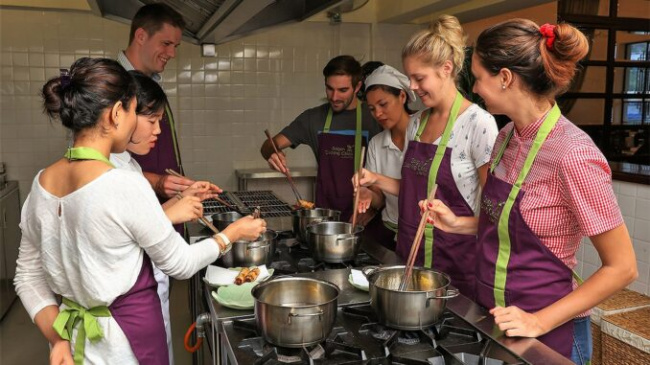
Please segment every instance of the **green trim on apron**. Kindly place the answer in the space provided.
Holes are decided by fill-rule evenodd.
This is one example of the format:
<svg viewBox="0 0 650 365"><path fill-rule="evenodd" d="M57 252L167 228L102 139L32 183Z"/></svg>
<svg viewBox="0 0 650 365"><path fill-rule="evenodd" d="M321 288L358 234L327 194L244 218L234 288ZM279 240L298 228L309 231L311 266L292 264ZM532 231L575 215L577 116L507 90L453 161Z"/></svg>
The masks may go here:
<svg viewBox="0 0 650 365"><path fill-rule="evenodd" d="M513 185L507 200L500 215L498 225L499 248L496 263L494 288L495 306L506 307L505 293L507 274L507 268L510 260L511 244L508 227L510 214L516 199L521 189L523 182L530 170L539 150L550 132L556 124L561 115L559 107L555 104L544 120L536 136L517 179ZM497 156L491 166L491 173L500 161L507 145L514 133L514 126L503 143Z"/></svg>
<svg viewBox="0 0 650 365"><path fill-rule="evenodd" d="M427 190L427 196L431 191L436 181L439 168L443 158L456 120L463 100L462 95L457 91L445 128L441 137L440 143L436 149L435 155L431 163L429 171ZM424 260L424 266L431 269L433 262L433 248L434 234L433 225L427 223L425 231ZM422 120L415 137L415 141L420 141L420 137L424 130L428 121L431 109L427 109L426 114L423 113Z"/></svg>
<svg viewBox="0 0 650 365"><path fill-rule="evenodd" d="M80 160L93 160L105 162L105 163L114 168L115 167L102 153L95 149L90 147L70 147L63 156L71 161Z"/></svg>
<svg viewBox="0 0 650 365"><path fill-rule="evenodd" d="M356 114L356 122L355 141L354 164L354 173L360 168L360 156L362 140L362 114L361 101L357 99ZM332 121L333 115L333 111L331 107L329 107L324 128L322 133L329 133Z"/></svg>
<svg viewBox="0 0 650 365"><path fill-rule="evenodd" d="M67 298L63 297L63 303L68 307L58 314L53 325L53 329L60 335L62 339L69 341L71 340L74 327L79 324L75 343L74 364L83 364L84 360L85 342L86 338L94 343L105 337L102 329L97 321L97 317L111 317L111 313L107 306L99 306L87 309L75 302Z"/></svg>
<svg viewBox="0 0 650 365"><path fill-rule="evenodd" d="M167 114L171 132L173 145L176 161L179 167L179 173L184 175L184 170L181 163L180 154L176 133L174 118L168 103L166 103L165 107L165 111Z"/></svg>
<svg viewBox="0 0 650 365"><path fill-rule="evenodd" d="M383 225L388 229L395 233L399 232L398 231L398 224L387 221L384 221L382 220Z"/></svg>

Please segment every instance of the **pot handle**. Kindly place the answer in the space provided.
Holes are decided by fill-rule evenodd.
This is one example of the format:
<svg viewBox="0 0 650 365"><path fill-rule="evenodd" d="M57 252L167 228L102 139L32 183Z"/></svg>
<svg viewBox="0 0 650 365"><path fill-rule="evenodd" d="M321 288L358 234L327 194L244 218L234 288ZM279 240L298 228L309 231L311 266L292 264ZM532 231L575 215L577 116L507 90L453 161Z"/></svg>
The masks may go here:
<svg viewBox="0 0 650 365"><path fill-rule="evenodd" d="M305 314L297 313L289 313L287 319L287 324L291 324L292 318L295 317L312 317L317 316L319 317L319 321L322 321L323 310L319 310L319 312Z"/></svg>
<svg viewBox="0 0 650 365"><path fill-rule="evenodd" d="M270 245L270 241L269 243L263 244L251 245L247 245L246 250L246 251L253 250L257 249L264 248L268 247Z"/></svg>
<svg viewBox="0 0 650 365"><path fill-rule="evenodd" d="M456 289L449 289L446 291L446 295L442 296L437 296L434 294L427 294L427 303L429 300L438 299L448 299L453 298L459 295L459 291Z"/></svg>
<svg viewBox="0 0 650 365"><path fill-rule="evenodd" d="M357 240L357 236L353 235L347 235L344 237L338 237L336 240L336 244L339 245L339 241Z"/></svg>
<svg viewBox="0 0 650 365"><path fill-rule="evenodd" d="M361 271L364 275L367 278L381 267L377 266L366 266L362 268L361 267Z"/></svg>

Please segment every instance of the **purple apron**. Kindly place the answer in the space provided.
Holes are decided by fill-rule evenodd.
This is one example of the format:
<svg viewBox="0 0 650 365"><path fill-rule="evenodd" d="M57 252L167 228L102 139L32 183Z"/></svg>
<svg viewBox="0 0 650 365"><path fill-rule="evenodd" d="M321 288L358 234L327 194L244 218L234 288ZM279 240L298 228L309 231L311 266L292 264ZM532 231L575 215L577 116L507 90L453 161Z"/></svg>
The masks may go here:
<svg viewBox="0 0 650 365"><path fill-rule="evenodd" d="M135 356L140 364L169 364L168 349L160 299L157 293L157 283L154 277L151 261L147 254L143 252L143 260L139 275L133 287L126 293L116 298L108 308L103 306L87 309L67 298L63 298L63 302L69 307L59 313L53 326L62 338L70 340L73 328L77 326L78 330L74 357L75 363L83 363L83 358L86 336L92 341L99 341L103 336L102 331L94 317L101 317L112 316L118 324L129 341ZM87 147L75 147L68 149L64 156L70 160L95 160L104 162L113 167L111 162L97 150Z"/></svg>
<svg viewBox="0 0 650 365"><path fill-rule="evenodd" d="M168 105L166 105L164 114L160 124L161 132L153 149L147 155L135 155L131 156L139 163L144 172L148 172L165 175L165 169L171 169L180 173L184 174L181 161L173 115ZM184 236L184 224L177 224L173 226L177 232ZM161 204L168 199L159 197Z"/></svg>
<svg viewBox="0 0 650 365"><path fill-rule="evenodd" d="M473 211L458 190L451 171L451 149L446 147L463 98L458 94L448 121L439 145L419 142L419 138L427 122L428 114L422 116L422 121L415 139L409 142L402 167L399 200L399 226L396 252L403 260L407 260L421 217L418 202L427 198L434 181L438 186L435 197L444 203L458 216L474 216ZM424 237L416 257L415 265L430 267L443 272L450 276L452 285L459 289L462 294L470 298L474 297L475 266L477 249L476 236L448 233L427 224ZM437 151L439 156L436 169L436 157Z"/></svg>
<svg viewBox="0 0 650 365"><path fill-rule="evenodd" d="M521 186L542 143L559 118L560 112L556 104L545 120L537 135L517 180L514 185L493 176L493 171L499 162L514 130L508 136L492 164L482 196L478 232L478 236L480 244L477 267L478 272L476 294L478 303L487 308L498 306L516 306L527 312L534 312L546 307L572 292L572 271L544 245L531 230L522 217L520 203L525 193ZM571 357L573 338L573 321L569 321L538 339L567 358Z"/></svg>
<svg viewBox="0 0 650 365"><path fill-rule="evenodd" d="M353 212L353 198L354 192L351 180L360 162L360 154L361 146L365 146L365 142L362 137L361 101L357 100L356 114L356 130L354 136L329 133L333 114L332 109L329 109L323 132L318 135L319 150L317 183L316 188L316 207L338 210L342 213L340 217L343 222L349 221Z"/></svg>
<svg viewBox="0 0 650 365"><path fill-rule="evenodd" d="M169 358L167 342L160 299L157 293L157 283L154 277L151 260L145 252L140 273L133 287L126 293L116 298L108 308L116 321L126 336L137 359L140 364L169 364Z"/></svg>
<svg viewBox="0 0 650 365"><path fill-rule="evenodd" d="M373 242L377 243L390 250L395 252L396 245L395 238L397 233L388 227L388 223L383 221L381 211L379 211L365 227L363 233L364 231L364 236L370 238Z"/></svg>

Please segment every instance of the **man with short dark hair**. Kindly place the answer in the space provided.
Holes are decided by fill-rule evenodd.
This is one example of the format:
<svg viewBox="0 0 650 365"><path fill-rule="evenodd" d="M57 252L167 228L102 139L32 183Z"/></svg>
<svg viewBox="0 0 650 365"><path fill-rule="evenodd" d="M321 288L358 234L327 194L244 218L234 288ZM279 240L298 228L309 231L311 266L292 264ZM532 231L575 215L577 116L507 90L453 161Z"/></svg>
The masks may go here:
<svg viewBox="0 0 650 365"><path fill-rule="evenodd" d="M118 55L118 61L126 70L138 70L158 82L162 81L159 73L163 72L168 61L176 56L176 47L180 46L182 33L185 23L181 15L166 4L156 3L141 7L133 18L129 38L129 45L125 51L120 51ZM157 193L161 203L187 189L194 181L167 174L164 170L169 169L183 173L173 115L170 108L166 104L164 116L160 122L161 132L154 148L146 155L131 155L141 167L144 175ZM154 266L154 275L158 285L157 292L160 297L169 351L169 362L173 365L173 350L171 342L171 335L169 305L169 277ZM180 234L184 236L184 224L173 226Z"/></svg>
<svg viewBox="0 0 650 365"><path fill-rule="evenodd" d="M159 73L163 72L168 61L176 56L176 47L180 46L183 27L185 23L181 15L166 4L158 3L141 7L132 21L128 49L118 54L118 61L128 70L135 69L151 77L158 82L162 81ZM194 181L166 174L165 169L171 169L183 173L182 166L173 116L168 105L165 111L165 115L161 123L161 133L158 137L158 141L154 149L147 155L134 157L143 168L144 174L160 198L170 198L183 191L191 185ZM176 228L183 235L182 225Z"/></svg>
<svg viewBox="0 0 650 365"><path fill-rule="evenodd" d="M341 210L341 220L348 221L352 215L353 193L351 179L360 162L360 151L374 135L383 131L372 117L367 107L355 97L361 86L362 69L358 61L351 56L341 55L330 60L323 70L328 103L306 110L272 139L280 151L288 147L294 148L302 144L310 145L318 163L318 171L316 191L316 207ZM270 142L266 140L262 146L261 152L271 168L284 173L288 172L284 153L275 154Z"/></svg>

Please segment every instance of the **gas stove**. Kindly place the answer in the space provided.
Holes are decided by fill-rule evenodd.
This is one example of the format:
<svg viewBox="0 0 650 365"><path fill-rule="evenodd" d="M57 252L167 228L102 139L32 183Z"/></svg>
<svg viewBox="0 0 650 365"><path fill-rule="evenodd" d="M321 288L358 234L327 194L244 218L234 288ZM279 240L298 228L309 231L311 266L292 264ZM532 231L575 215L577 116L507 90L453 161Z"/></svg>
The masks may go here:
<svg viewBox="0 0 650 365"><path fill-rule="evenodd" d="M309 249L306 244L296 240L291 233L282 233L279 237L275 256L272 262L268 267L274 269L276 274L287 275L299 273L304 273L328 270L351 268L360 268L366 266L375 266L381 263L362 250L360 250L353 261L340 263L327 263L314 260Z"/></svg>
<svg viewBox="0 0 650 365"><path fill-rule="evenodd" d="M457 315L448 310L444 313L440 322L434 326L417 331L401 331L392 329L379 324L373 311L369 304L339 307L335 326L326 340L319 344L299 349L277 347L267 342L258 333L254 318L239 319L223 322L224 336L229 345L228 354L228 363L235 364L275 365L286 364L332 365L353 364L393 364L397 365L424 364L446 365L453 364L481 364L490 365L525 364L529 363L479 331Z"/></svg>

